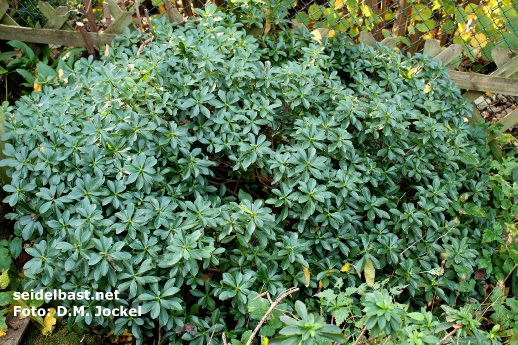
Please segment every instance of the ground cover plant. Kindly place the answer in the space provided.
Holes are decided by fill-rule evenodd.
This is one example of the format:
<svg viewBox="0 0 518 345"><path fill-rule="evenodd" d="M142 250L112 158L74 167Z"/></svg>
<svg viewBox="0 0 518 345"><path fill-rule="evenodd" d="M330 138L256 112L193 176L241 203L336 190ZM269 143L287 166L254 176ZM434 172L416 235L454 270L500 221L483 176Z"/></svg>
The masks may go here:
<svg viewBox="0 0 518 345"><path fill-rule="evenodd" d="M121 301L63 301L67 305L84 305L91 315L69 317L68 323L132 333L140 344L147 337L160 337L165 344L222 344L223 333L229 344L246 344L270 301L256 295L268 291L273 298L291 287L299 288L272 313L259 334L281 344L348 342L367 336L393 343L421 344L457 338L484 343L513 335L513 324L493 315L511 315L517 308L507 296L516 293L516 251L514 222L516 185L511 181L517 166L512 160L492 163L483 126L474 129L462 118L471 114L471 106L462 100L459 89L448 78L448 69L426 55L407 57L386 48L351 44L347 36L338 35L319 44L305 29L292 29L283 19L286 8L269 8L272 33L258 38L246 33L264 24L266 13L258 4L244 4L230 13L221 13L212 5L197 11L200 19L179 27L159 20L151 38L139 31L120 37L100 60L82 58L61 75L42 74L37 78L43 89L6 108L5 165L13 182L5 186L17 237L35 243L25 251L33 257L25 266L26 290L48 289L121 291ZM143 306L143 316L111 318L93 315L97 305L107 308Z"/></svg>

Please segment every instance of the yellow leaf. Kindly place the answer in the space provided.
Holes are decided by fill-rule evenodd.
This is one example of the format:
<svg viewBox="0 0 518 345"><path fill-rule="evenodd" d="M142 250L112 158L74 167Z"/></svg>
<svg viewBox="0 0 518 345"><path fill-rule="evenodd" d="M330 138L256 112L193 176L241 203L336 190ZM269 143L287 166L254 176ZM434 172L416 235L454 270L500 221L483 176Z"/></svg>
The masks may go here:
<svg viewBox="0 0 518 345"><path fill-rule="evenodd" d="M268 345L269 342L267 338L265 337L261 337L261 345Z"/></svg>
<svg viewBox="0 0 518 345"><path fill-rule="evenodd" d="M318 292L322 292L321 291L323 287L322 281L320 279L318 286Z"/></svg>
<svg viewBox="0 0 518 345"><path fill-rule="evenodd" d="M253 214L253 212L247 209L240 205L238 205L238 207L247 213L252 214Z"/></svg>
<svg viewBox="0 0 518 345"><path fill-rule="evenodd" d="M307 279L308 284L305 284L306 287L309 287L310 280L311 274L309 270L309 269L304 266L302 266L304 274L303 273L303 277L306 281Z"/></svg>
<svg viewBox="0 0 518 345"><path fill-rule="evenodd" d="M329 38L330 36L330 38L335 36L336 33L335 30L330 30L328 36Z"/></svg>
<svg viewBox="0 0 518 345"><path fill-rule="evenodd" d="M6 333L7 332L1 331L0 332L0 337L4 336Z"/></svg>
<svg viewBox="0 0 518 345"><path fill-rule="evenodd" d="M424 92L425 94L431 91L431 85L432 84L428 83L425 88Z"/></svg>
<svg viewBox="0 0 518 345"><path fill-rule="evenodd" d="M442 259L445 260L446 260L450 251L447 249L444 250L446 251L439 254Z"/></svg>
<svg viewBox="0 0 518 345"><path fill-rule="evenodd" d="M126 330L128 329L125 329L122 336L126 337L125 340L127 341L131 341L133 340L132 336L134 335L130 333Z"/></svg>
<svg viewBox="0 0 518 345"><path fill-rule="evenodd" d="M328 37L330 32L330 30L325 28L321 28L314 30L310 33L313 35L312 39L321 43L321 41L324 37Z"/></svg>
<svg viewBox="0 0 518 345"><path fill-rule="evenodd" d="M53 328L57 321L54 317L56 310L52 307L44 319L40 316L36 315L29 315L30 319L34 321L37 327L43 335L48 335L52 332ZM23 312L24 309L29 308L26 303L22 300L17 300L17 304L21 306Z"/></svg>
<svg viewBox="0 0 518 345"><path fill-rule="evenodd" d="M355 268L356 270L356 267L350 263L346 263L341 269L341 272L347 272L348 274L349 269L351 266Z"/></svg>
<svg viewBox="0 0 518 345"><path fill-rule="evenodd" d="M481 33L477 33L471 40L470 42L473 47L479 47L479 46L483 47L487 45L488 44L487 37L485 34Z"/></svg>
<svg viewBox="0 0 518 345"><path fill-rule="evenodd" d="M37 80L38 80L36 77L34 84L34 91L42 91L42 86L41 84L37 84Z"/></svg>
<svg viewBox="0 0 518 345"><path fill-rule="evenodd" d="M65 83L68 83L68 78L62 78L62 77L64 73L62 69L61 69L59 70L58 71L58 78L65 81Z"/></svg>
<svg viewBox="0 0 518 345"><path fill-rule="evenodd" d="M375 274L375 269L371 260L369 258L366 262L364 270L365 274L365 277L367 285L371 287L374 286Z"/></svg>
<svg viewBox="0 0 518 345"><path fill-rule="evenodd" d="M45 315L44 322L43 320L44 325L43 329L40 329L43 335L46 335L51 333L53 329L53 327L56 323L57 321L54 315L57 311L53 308L50 308L49 312L48 313L46 317Z"/></svg>
<svg viewBox="0 0 518 345"><path fill-rule="evenodd" d="M263 31L261 36L266 36L269 32L270 31L272 26L270 21L267 20L265 24L264 23Z"/></svg>
<svg viewBox="0 0 518 345"><path fill-rule="evenodd" d="M338 9L345 6L346 4L344 0L336 0L334 6L335 9Z"/></svg>
<svg viewBox="0 0 518 345"><path fill-rule="evenodd" d="M506 302L505 301L509 293L510 289L508 286L505 290L505 294L506 295L502 296L502 302Z"/></svg>
<svg viewBox="0 0 518 345"><path fill-rule="evenodd" d="M341 268L341 272L345 272L348 273L351 266L352 267L356 270L357 270L357 269L355 265L349 263L345 263L343 267ZM357 271L358 275L360 278L361 280L361 273L360 273Z"/></svg>
<svg viewBox="0 0 518 345"><path fill-rule="evenodd" d="M9 279L8 273L9 269L6 269L0 276L0 288L2 289L6 289L10 282L10 277Z"/></svg>
<svg viewBox="0 0 518 345"><path fill-rule="evenodd" d="M408 77L412 77L412 75L416 74L419 68L420 67L415 67L411 69L408 74Z"/></svg>

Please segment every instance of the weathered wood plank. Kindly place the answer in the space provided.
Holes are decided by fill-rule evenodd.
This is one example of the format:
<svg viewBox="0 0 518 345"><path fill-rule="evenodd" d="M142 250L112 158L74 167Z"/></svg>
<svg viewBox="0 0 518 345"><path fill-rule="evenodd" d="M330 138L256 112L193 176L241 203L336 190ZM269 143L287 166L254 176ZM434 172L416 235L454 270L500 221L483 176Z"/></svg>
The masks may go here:
<svg viewBox="0 0 518 345"><path fill-rule="evenodd" d="M445 66L450 64L452 62L462 54L462 45L457 44L453 44L440 53L436 56L434 57L436 60L440 60Z"/></svg>
<svg viewBox="0 0 518 345"><path fill-rule="evenodd" d="M104 32L104 33L111 34L119 34L123 33L125 28L130 26L130 24L133 25L132 23L133 19L131 13L127 11L121 11L115 18L112 22L112 23Z"/></svg>
<svg viewBox="0 0 518 345"><path fill-rule="evenodd" d="M506 78L510 78L517 74L518 72L518 56L515 56L515 57L509 60L500 66L495 72L491 73L491 75Z"/></svg>
<svg viewBox="0 0 518 345"><path fill-rule="evenodd" d="M112 21L112 25L113 25L116 19L120 14L125 12L130 13L127 11L123 11L119 6L115 0L104 0L108 3L111 14L114 19L114 21ZM132 31L136 30L135 26L131 21L130 25L125 25ZM124 27L122 27L122 31L116 31L116 30L121 28L115 28L110 31L112 33L121 33L124 31ZM131 13L130 16L131 18Z"/></svg>
<svg viewBox="0 0 518 345"><path fill-rule="evenodd" d="M361 33L360 31L359 42L364 44L368 46L373 46L376 44L376 40L375 39L371 33L366 31L362 31Z"/></svg>
<svg viewBox="0 0 518 345"><path fill-rule="evenodd" d="M120 8L115 0L105 0L106 4L107 2L110 10L111 15L114 17L114 18L122 12L123 10Z"/></svg>
<svg viewBox="0 0 518 345"><path fill-rule="evenodd" d="M453 71L449 71L450 79L457 84L459 88L468 90L486 92L499 93L514 96L518 96L518 79L511 79L503 77L499 77L492 75L485 75L476 73Z"/></svg>
<svg viewBox="0 0 518 345"><path fill-rule="evenodd" d="M6 0L0 0L0 24L4 24L8 25L19 26L18 23L7 14L7 11L9 7L9 2Z"/></svg>
<svg viewBox="0 0 518 345"><path fill-rule="evenodd" d="M387 47L392 50L395 48L397 43L397 39L394 37L385 37L381 42L382 45Z"/></svg>
<svg viewBox="0 0 518 345"><path fill-rule="evenodd" d="M46 18L51 18L54 14L55 9L51 5L44 1L39 1L38 3L38 7L39 9Z"/></svg>
<svg viewBox="0 0 518 345"><path fill-rule="evenodd" d="M5 14L0 21L0 24L15 26L19 26L19 24L11 17L7 14Z"/></svg>
<svg viewBox="0 0 518 345"><path fill-rule="evenodd" d="M498 133L491 133L488 138L487 140L490 141L494 140L497 137L502 133L514 126L518 121L518 109L515 109L510 113L500 120L500 121L497 122L503 126L499 129Z"/></svg>
<svg viewBox="0 0 518 345"><path fill-rule="evenodd" d="M495 47L492 52L491 55L498 68L499 68L510 60L505 49L497 47Z"/></svg>
<svg viewBox="0 0 518 345"><path fill-rule="evenodd" d="M425 51L427 51L430 57L435 57L438 55L442 52L442 49L438 40L432 39L427 39L425 42L424 47Z"/></svg>
<svg viewBox="0 0 518 345"><path fill-rule="evenodd" d="M0 0L0 19L5 15L9 7L9 4L7 0Z"/></svg>
<svg viewBox="0 0 518 345"><path fill-rule="evenodd" d="M48 19L47 23L45 24L43 28L46 29L54 29L58 30L62 28L68 19L69 15L68 8L63 6L59 6L55 11L53 16L49 18Z"/></svg>
<svg viewBox="0 0 518 345"><path fill-rule="evenodd" d="M23 27L19 27L7 25L0 25L0 38L7 40L11 40L15 39L26 42L49 44L57 44L65 46L85 47L86 46L81 34L76 31L72 31L48 29L36 29ZM110 44L117 35L104 33L95 33L89 32L88 34L93 44L99 47L100 45Z"/></svg>
<svg viewBox="0 0 518 345"><path fill-rule="evenodd" d="M38 1L38 8L47 19L51 22L53 21L55 16L66 15L68 20L68 10L65 6L61 6L55 9L53 6L44 1ZM49 29L54 29L58 30L59 29L71 31L75 31L75 29L65 20L64 24L60 27L56 28L57 27L49 27L54 25L52 24L48 27L44 26L44 28Z"/></svg>

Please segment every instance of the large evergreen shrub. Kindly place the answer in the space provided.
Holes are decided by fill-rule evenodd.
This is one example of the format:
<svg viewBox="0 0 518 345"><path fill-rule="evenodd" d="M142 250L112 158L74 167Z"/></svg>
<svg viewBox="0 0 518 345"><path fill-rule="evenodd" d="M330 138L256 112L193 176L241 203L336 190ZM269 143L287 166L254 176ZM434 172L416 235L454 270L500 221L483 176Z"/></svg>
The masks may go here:
<svg viewBox="0 0 518 345"><path fill-rule="evenodd" d="M318 307L311 296L342 279L346 287L359 287L369 277L389 278L389 287L405 287L402 300L411 310L425 305L436 296L446 305L485 300L483 284L503 279L514 265L512 251L501 245L502 224L512 222L509 201L513 189L503 190L490 177L490 158L482 132L475 131L464 119L471 111L441 63L419 53L411 58L385 48L354 45L342 35L316 43L306 30L282 28L263 38L248 36L234 16L217 12L209 5L199 20L180 27L159 21L152 43L138 51L145 35L137 31L120 38L100 61L83 58L61 78L39 76L45 87L8 108L5 161L13 182L5 186L17 235L36 242L26 251L34 257L25 265L26 289L121 290L122 301L69 301L89 307L142 306L146 314L138 318L70 317L70 323L114 328L118 335L127 329L141 341L160 325L172 344L187 340L192 344L206 344L218 323L212 344L219 344L224 327L230 339L256 325L246 314L251 292L269 291L273 296L294 285L301 288L294 296L314 309ZM481 282L474 279L474 271L485 269ZM189 322L197 327L192 333L180 328ZM265 14L254 10L257 16L247 20L261 22Z"/></svg>

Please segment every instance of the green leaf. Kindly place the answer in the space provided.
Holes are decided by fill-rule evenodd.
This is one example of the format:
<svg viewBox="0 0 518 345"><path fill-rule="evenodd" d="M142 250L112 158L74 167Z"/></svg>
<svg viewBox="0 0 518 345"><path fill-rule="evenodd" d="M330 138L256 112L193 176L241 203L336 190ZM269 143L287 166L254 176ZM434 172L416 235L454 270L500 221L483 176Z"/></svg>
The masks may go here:
<svg viewBox="0 0 518 345"><path fill-rule="evenodd" d="M0 306L6 306L14 302L14 300L10 295L8 292L0 292Z"/></svg>
<svg viewBox="0 0 518 345"><path fill-rule="evenodd" d="M460 160L464 163L470 165L475 165L479 162L478 161L476 157L473 153L469 152L464 152L464 153L460 155Z"/></svg>
<svg viewBox="0 0 518 345"><path fill-rule="evenodd" d="M479 206L472 203L468 203L464 204L461 210L471 215L482 218L487 218L487 215L485 211Z"/></svg>
<svg viewBox="0 0 518 345"><path fill-rule="evenodd" d="M415 312L411 312L413 313L407 313L406 315L411 318L417 321L423 321L425 318L423 314L421 313Z"/></svg>
<svg viewBox="0 0 518 345"><path fill-rule="evenodd" d="M10 267L12 262L10 253L8 249L4 247L0 247L0 270L5 271L3 270L7 271Z"/></svg>
<svg viewBox="0 0 518 345"><path fill-rule="evenodd" d="M16 40L11 40L13 41L9 41L6 43L15 48L18 48L23 51L26 56L33 62L35 62L39 59L37 57L31 48L26 44L20 41Z"/></svg>
<svg viewBox="0 0 518 345"><path fill-rule="evenodd" d="M9 270L10 269L7 269L3 271L3 272L0 276L0 289L6 289L10 282L10 279L8 274Z"/></svg>
<svg viewBox="0 0 518 345"><path fill-rule="evenodd" d="M262 319L270 307L270 304L268 300L262 297L257 299L253 300L253 296L252 298L249 298L248 305L248 312L250 313L250 317L258 321Z"/></svg>
<svg viewBox="0 0 518 345"><path fill-rule="evenodd" d="M373 264L371 260L369 259L367 259L365 264L364 273L367 285L372 287L373 285L374 287L375 275L375 269Z"/></svg>
<svg viewBox="0 0 518 345"><path fill-rule="evenodd" d="M429 31L433 29L437 24L437 22L436 21L432 19L429 19L424 22L416 26L416 29L424 33Z"/></svg>
<svg viewBox="0 0 518 345"><path fill-rule="evenodd" d="M58 73L52 68L48 66L48 65L41 62L38 62L37 65L37 69L38 75L39 75L46 78L51 77L58 77Z"/></svg>

